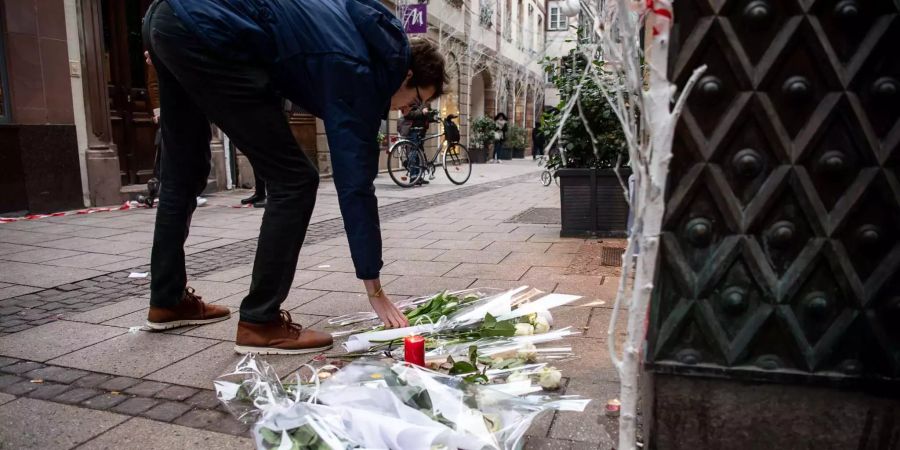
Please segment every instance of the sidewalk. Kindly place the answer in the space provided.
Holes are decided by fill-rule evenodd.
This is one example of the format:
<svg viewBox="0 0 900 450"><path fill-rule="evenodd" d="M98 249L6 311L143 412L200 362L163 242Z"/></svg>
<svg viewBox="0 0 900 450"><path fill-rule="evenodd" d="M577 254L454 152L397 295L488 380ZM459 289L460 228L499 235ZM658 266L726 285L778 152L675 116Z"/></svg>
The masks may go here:
<svg viewBox="0 0 900 450"><path fill-rule="evenodd" d="M155 210L140 209L0 224L0 442L6 448L252 448L247 427L231 418L215 399L211 380L233 367L240 357L232 352L237 317L217 324L156 334L129 330L144 323L149 295L148 278L128 278L132 272L147 272ZM384 244L383 288L395 299L449 289L483 286L506 288L528 284L544 290L583 295L585 299L556 313L554 327L571 326L584 330L583 336L567 340L581 358L558 365L567 379L566 391L595 399L585 413L546 414L531 428L525 449L610 449L616 425L602 414L606 400L617 397L618 385L607 352L606 334L617 278L600 275L585 262L598 243L558 238L559 224L540 223L554 213L531 208L559 208L559 188L540 186L538 169L529 159L499 165L476 165L471 179L465 186L453 186L440 171L430 185L411 189L398 189L384 173L377 180ZM236 310L248 288L262 209L233 208L247 191L211 195L208 205L197 210L187 244L189 282L204 299ZM304 326L315 327L329 316L370 309L360 282L355 279L332 182L324 180L291 292L283 306ZM266 357L283 376L299 368L308 358L294 356Z"/></svg>

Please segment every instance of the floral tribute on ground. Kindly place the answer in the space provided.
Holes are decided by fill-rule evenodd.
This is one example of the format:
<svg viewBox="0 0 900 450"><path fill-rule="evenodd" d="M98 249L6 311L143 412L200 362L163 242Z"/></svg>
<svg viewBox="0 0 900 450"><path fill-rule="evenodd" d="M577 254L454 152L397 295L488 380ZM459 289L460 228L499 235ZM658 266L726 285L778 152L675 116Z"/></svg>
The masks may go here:
<svg viewBox="0 0 900 450"><path fill-rule="evenodd" d="M258 449L420 448L425 449L519 449L525 432L539 413L550 410L583 411L590 399L556 394L563 376L551 363L575 357L570 347L546 345L577 333L570 328L553 330L551 309L574 302L581 297L547 293L525 286L507 291L487 288L448 292L407 300L399 304L412 326L399 329L383 329L373 313L355 313L328 320L337 338L347 337L342 346L347 353L331 356L331 364L310 365L283 381L265 361L247 355L234 371L214 381L218 397L239 420L254 424L253 433Z"/></svg>

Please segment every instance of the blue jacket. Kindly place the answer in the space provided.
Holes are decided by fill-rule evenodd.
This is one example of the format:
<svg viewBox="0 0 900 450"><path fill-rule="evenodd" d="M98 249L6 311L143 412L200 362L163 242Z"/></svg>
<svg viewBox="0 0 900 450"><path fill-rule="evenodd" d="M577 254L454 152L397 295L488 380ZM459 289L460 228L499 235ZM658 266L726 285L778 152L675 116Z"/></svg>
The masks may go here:
<svg viewBox="0 0 900 450"><path fill-rule="evenodd" d="M326 128L335 183L357 277L364 279L378 278L382 265L380 232L377 202L373 182L378 170L379 151L376 139L381 120L387 116L392 95L401 85L409 67L409 43L401 23L377 0L167 0L180 19L207 44L212 52L234 60L265 65L272 75L275 86L287 98L323 120Z"/></svg>

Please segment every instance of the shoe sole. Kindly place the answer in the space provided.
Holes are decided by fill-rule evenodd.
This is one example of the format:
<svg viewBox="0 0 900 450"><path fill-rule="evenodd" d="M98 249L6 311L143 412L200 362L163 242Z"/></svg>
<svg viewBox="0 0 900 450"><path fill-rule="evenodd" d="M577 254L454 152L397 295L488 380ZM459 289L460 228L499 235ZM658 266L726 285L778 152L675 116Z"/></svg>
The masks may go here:
<svg viewBox="0 0 900 450"><path fill-rule="evenodd" d="M234 348L235 352L239 354L246 354L251 353L263 355L296 355L320 352L331 349L333 345L302 349L283 349L267 347L253 347L236 345Z"/></svg>
<svg viewBox="0 0 900 450"><path fill-rule="evenodd" d="M196 325L202 325L214 323L227 320L231 317L231 313L229 315L217 318L197 320L185 320L157 323L148 321L144 324L152 331L161 331L180 327Z"/></svg>

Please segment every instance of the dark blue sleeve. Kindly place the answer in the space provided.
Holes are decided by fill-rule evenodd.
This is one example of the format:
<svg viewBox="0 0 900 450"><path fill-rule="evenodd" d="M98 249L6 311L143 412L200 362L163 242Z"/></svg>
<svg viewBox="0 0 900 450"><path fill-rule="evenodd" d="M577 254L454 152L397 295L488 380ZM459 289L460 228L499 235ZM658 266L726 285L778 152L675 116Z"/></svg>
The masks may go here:
<svg viewBox="0 0 900 450"><path fill-rule="evenodd" d="M382 248L377 201L373 182L378 172L379 149L376 139L380 123L380 100L378 94L366 89L369 84L366 78L366 72L357 67L331 72L331 89L342 89L342 92L330 91L324 119L331 158L334 183L337 190L339 203L357 277L364 280L378 278L382 265Z"/></svg>

